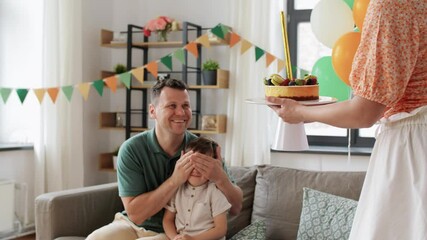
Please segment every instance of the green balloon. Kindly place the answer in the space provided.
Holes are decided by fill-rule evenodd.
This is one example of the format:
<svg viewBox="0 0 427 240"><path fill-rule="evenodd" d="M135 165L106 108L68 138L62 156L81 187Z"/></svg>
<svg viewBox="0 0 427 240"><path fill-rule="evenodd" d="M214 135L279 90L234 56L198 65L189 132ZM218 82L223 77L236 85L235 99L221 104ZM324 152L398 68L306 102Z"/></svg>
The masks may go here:
<svg viewBox="0 0 427 240"><path fill-rule="evenodd" d="M334 97L338 99L338 101L344 101L350 99L350 94L351 88L342 81L335 72L332 65L332 56L326 56L317 60L312 69L312 74L317 76L319 85L320 92L320 96L325 96Z"/></svg>

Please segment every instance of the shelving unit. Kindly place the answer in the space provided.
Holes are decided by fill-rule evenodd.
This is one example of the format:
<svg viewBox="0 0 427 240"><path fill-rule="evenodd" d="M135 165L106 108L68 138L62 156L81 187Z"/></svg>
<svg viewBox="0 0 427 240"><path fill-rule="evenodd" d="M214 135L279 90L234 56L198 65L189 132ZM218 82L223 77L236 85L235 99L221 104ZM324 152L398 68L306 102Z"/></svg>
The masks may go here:
<svg viewBox="0 0 427 240"><path fill-rule="evenodd" d="M182 27L182 41L152 42L146 37L142 37L143 28L135 25L129 24L126 32L127 36L127 42L113 42L114 31L102 29L100 46L110 48L126 48L127 63L126 63L128 71L132 69L133 58L135 50L141 51L143 66L149 62L148 55L149 49L164 48L181 48L189 43L189 32L195 31L196 37L200 37L202 33L202 27L188 22L183 22ZM226 132L226 127L227 117L223 115L212 114L216 117L216 129L202 130L199 123L201 118L201 97L203 89L227 89L229 85L229 72L226 70L219 69L217 75L217 85L202 85L201 76L202 53L200 43L198 46L199 57L195 60L195 66L189 66L187 51L184 51L184 62L181 71L163 71L158 73L182 74L180 79L188 83L189 74L195 74L192 79L195 80L195 84L189 84L189 90L195 94L196 101L193 104L193 121L195 126L188 129L195 134L221 134ZM130 88L126 90L126 103L124 127L116 127L116 117L119 112L104 112L100 113L100 128L105 129L125 130L125 139L129 138L132 133L136 133L148 130L148 90L152 88L152 83L141 84L131 84ZM114 171L112 157L113 153L101 153L99 157L99 167L101 170ZM211 46L222 45L228 44L228 40L216 39L210 41ZM114 72L102 71L100 75L104 78L114 75ZM138 92L142 99L137 101L138 107L134 106L135 98L132 96ZM147 71L144 71L144 79L147 79L148 75ZM133 120L133 116L138 116L137 122Z"/></svg>

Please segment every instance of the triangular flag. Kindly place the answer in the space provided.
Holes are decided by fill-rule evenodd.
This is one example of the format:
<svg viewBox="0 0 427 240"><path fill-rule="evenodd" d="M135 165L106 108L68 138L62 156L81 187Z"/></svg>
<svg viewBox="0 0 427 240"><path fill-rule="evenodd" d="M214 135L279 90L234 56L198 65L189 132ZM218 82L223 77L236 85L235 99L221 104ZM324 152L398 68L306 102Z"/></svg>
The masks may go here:
<svg viewBox="0 0 427 240"><path fill-rule="evenodd" d="M193 42L191 42L189 43L184 47L196 58L198 58L198 54L197 43Z"/></svg>
<svg viewBox="0 0 427 240"><path fill-rule="evenodd" d="M230 32L230 27L227 26L222 24L219 24L221 28L224 35L224 36Z"/></svg>
<svg viewBox="0 0 427 240"><path fill-rule="evenodd" d="M0 88L0 94L4 102L5 103L6 103L9 97L12 90L13 89L7 88Z"/></svg>
<svg viewBox="0 0 427 240"><path fill-rule="evenodd" d="M131 73L129 72L125 72L123 73L122 73L118 75L121 82L128 88L130 88L131 78Z"/></svg>
<svg viewBox="0 0 427 240"><path fill-rule="evenodd" d="M153 61L149 63L146 66L147 70L157 79L158 71L158 65L156 61Z"/></svg>
<svg viewBox="0 0 427 240"><path fill-rule="evenodd" d="M241 49L241 54L245 53L252 45L251 43L244 39L242 40Z"/></svg>
<svg viewBox="0 0 427 240"><path fill-rule="evenodd" d="M185 56L184 49L180 48L181 49L176 50L173 55L176 58L183 64L185 64Z"/></svg>
<svg viewBox="0 0 427 240"><path fill-rule="evenodd" d="M41 88L39 89L33 89L33 91L37 98L40 104L42 103L46 90L47 89Z"/></svg>
<svg viewBox="0 0 427 240"><path fill-rule="evenodd" d="M240 41L240 36L237 34L233 32L230 35L230 40L229 44L230 48L232 47Z"/></svg>
<svg viewBox="0 0 427 240"><path fill-rule="evenodd" d="M172 70L172 57L171 55L167 55L167 56L161 58L160 61L163 64L170 70Z"/></svg>
<svg viewBox="0 0 427 240"><path fill-rule="evenodd" d="M53 103L55 103L59 92L59 88L55 87L57 88L49 88L48 87L47 92L51 99Z"/></svg>
<svg viewBox="0 0 427 240"><path fill-rule="evenodd" d="M16 89L16 92L22 104L23 104L27 95L28 91L28 89Z"/></svg>
<svg viewBox="0 0 427 240"><path fill-rule="evenodd" d="M68 100L69 101L71 101L72 96L74 88L74 86L70 85L68 86L66 86L62 87L62 90L64 94Z"/></svg>
<svg viewBox="0 0 427 240"><path fill-rule="evenodd" d="M275 56L267 52L266 53L266 67L268 68L273 61L275 60Z"/></svg>
<svg viewBox="0 0 427 240"><path fill-rule="evenodd" d="M224 36L223 30L221 26L221 24L218 25L211 29L211 32L218 37L222 39L226 38Z"/></svg>
<svg viewBox="0 0 427 240"><path fill-rule="evenodd" d="M209 48L211 47L209 39L209 36L206 34L204 34L195 40L197 41L195 42L199 43L204 47Z"/></svg>
<svg viewBox="0 0 427 240"><path fill-rule="evenodd" d="M93 87L97 90L98 94L101 96L103 95L104 83L105 82L101 79L99 80L97 80L92 83Z"/></svg>
<svg viewBox="0 0 427 240"><path fill-rule="evenodd" d="M111 76L104 79L105 84L110 88L113 93L115 93L117 88L117 78L114 74L114 76Z"/></svg>
<svg viewBox="0 0 427 240"><path fill-rule="evenodd" d="M131 70L133 76L142 84L143 84L144 80L144 67L141 67Z"/></svg>
<svg viewBox="0 0 427 240"><path fill-rule="evenodd" d="M277 72L278 72L282 71L285 67L285 61L280 59L277 59Z"/></svg>
<svg viewBox="0 0 427 240"><path fill-rule="evenodd" d="M88 97L90 89L90 83L86 82L87 83L82 83L78 85L79 92L80 92L85 101L89 98Z"/></svg>
<svg viewBox="0 0 427 240"><path fill-rule="evenodd" d="M256 46L255 49L255 56L257 62L264 54L264 50Z"/></svg>

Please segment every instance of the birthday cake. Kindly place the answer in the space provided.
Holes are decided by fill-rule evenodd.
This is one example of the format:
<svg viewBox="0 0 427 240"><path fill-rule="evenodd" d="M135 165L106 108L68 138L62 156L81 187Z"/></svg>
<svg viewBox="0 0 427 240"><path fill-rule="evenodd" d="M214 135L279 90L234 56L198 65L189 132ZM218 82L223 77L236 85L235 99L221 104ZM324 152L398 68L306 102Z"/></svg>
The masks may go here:
<svg viewBox="0 0 427 240"><path fill-rule="evenodd" d="M279 74L273 74L268 78L264 78L265 95L268 96L293 99L298 101L319 100L319 86L317 81L317 77L313 75L307 75L302 79L291 79L281 77Z"/></svg>

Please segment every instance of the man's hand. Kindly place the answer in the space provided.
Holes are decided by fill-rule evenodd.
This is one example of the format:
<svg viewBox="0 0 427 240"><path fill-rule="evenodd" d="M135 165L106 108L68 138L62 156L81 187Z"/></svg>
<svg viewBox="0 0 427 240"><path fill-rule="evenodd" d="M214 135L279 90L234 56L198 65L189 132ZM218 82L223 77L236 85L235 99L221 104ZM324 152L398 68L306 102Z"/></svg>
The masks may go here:
<svg viewBox="0 0 427 240"><path fill-rule="evenodd" d="M192 153L194 152L190 151L188 153L182 154L180 158L176 163L173 173L171 177L172 183L178 186L179 186L186 182L191 172L194 168L194 164L190 161L190 157L194 154Z"/></svg>

